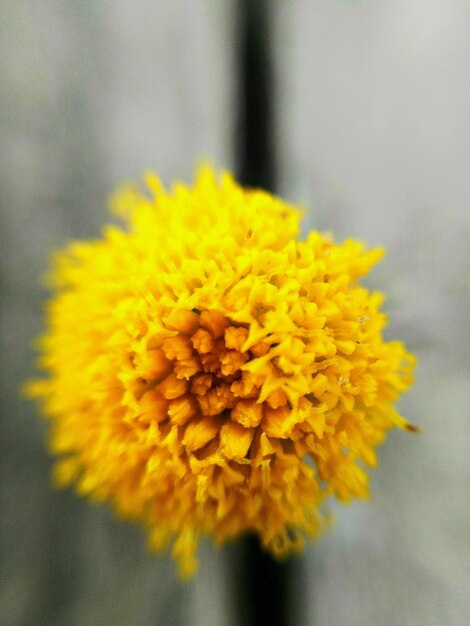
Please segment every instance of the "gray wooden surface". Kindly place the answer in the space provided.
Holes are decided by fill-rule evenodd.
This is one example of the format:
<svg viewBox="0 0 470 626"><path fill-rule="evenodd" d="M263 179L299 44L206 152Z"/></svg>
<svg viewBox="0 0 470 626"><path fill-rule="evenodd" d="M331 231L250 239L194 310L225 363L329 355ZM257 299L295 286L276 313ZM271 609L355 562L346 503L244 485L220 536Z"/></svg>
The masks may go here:
<svg viewBox="0 0 470 626"><path fill-rule="evenodd" d="M458 0L378 0L374 2L319 2L287 0L276 4L276 61L278 81L278 150L283 194L310 206L309 224L334 231L339 238L353 235L387 248L389 253L368 282L388 293L386 308L390 315L389 336L403 338L419 358L416 386L400 404L404 413L424 429L420 436L395 432L381 452L381 465L373 476L373 504L356 504L338 513L338 527L305 559L301 592L309 607L298 616L298 625L345 626L464 626L470 623L470 357L470 34L470 3Z"/></svg>
<svg viewBox="0 0 470 626"><path fill-rule="evenodd" d="M401 402L404 413L424 430L419 437L395 432L381 452L381 465L372 478L373 503L334 509L338 521L331 533L299 560L300 573L292 601L293 623L302 626L464 626L470 623L469 461L470 401L469 318L470 296L470 175L470 4L464 0L273 0L277 145L282 194L309 207L308 226L388 246L389 253L368 283L388 291L389 337L403 337L420 358L415 389ZM116 522L105 509L91 507L71 494L51 491L48 474L50 463L41 445L45 428L30 405L18 398L18 384L32 372L30 340L41 328L39 275L46 267L47 251L73 237L95 236L106 217L106 196L121 178L137 178L147 165L156 168L167 181L175 177L189 179L198 156L208 156L219 166L233 165L235 125L236 12L232 0L137 0L79 0L0 1L0 197L2 388L0 432L0 624L7 626L138 626L200 624L219 626L235 623L227 554L204 548L202 574L186 587L177 583L172 562L147 556L140 530Z"/></svg>
<svg viewBox="0 0 470 626"><path fill-rule="evenodd" d="M187 586L179 585L170 559L155 559L146 553L143 534L136 528L116 522L106 509L93 508L70 493L54 493L49 485L49 461L43 449L44 426L30 404L18 399L18 386L32 371L31 339L41 328L41 293L37 279L46 266L48 250L72 238L95 236L107 218L107 196L122 179L137 179L145 168L153 166L167 182L174 177L190 179L197 158L207 155L220 165L231 166L233 119L232 94L234 69L232 2L188 1L60 0L18 1L1 0L0 37L1 126L0 169L2 284L1 331L2 413L0 439L0 625L5 626L145 626L176 624L226 624L231 611L224 571L224 555L207 548L200 577Z"/></svg>

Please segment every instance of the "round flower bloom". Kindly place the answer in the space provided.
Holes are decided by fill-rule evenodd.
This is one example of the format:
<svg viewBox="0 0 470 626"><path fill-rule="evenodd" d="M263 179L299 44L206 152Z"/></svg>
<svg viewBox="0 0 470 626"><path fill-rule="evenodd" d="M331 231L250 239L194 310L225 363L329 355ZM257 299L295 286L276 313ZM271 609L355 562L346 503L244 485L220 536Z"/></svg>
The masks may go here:
<svg viewBox="0 0 470 626"><path fill-rule="evenodd" d="M197 567L195 552L200 537L211 536L218 545L245 532L256 532L265 548L280 557L300 548L306 536L316 536L322 527L321 503L331 494L343 501L368 496L368 479L362 465L376 466L376 448L391 427L414 429L392 406L411 383L413 358L399 341L385 342L381 334L387 318L380 310L383 295L370 292L357 282L382 256L382 250L365 251L362 244L352 240L337 245L330 236L312 232L303 240L298 240L300 211L264 191L241 189L226 172L218 180L209 168L204 168L191 189L178 183L168 193L153 173L146 176L148 193L129 185L117 193L112 204L127 227L108 226L99 240L73 243L56 255L50 281L55 294L47 305L47 331L40 342L40 366L48 376L29 384L29 394L39 398L49 422L49 446L59 458L54 474L57 485L74 484L78 494L110 503L120 515L142 521L148 530L150 547L161 548L170 543L183 575L191 575Z"/></svg>

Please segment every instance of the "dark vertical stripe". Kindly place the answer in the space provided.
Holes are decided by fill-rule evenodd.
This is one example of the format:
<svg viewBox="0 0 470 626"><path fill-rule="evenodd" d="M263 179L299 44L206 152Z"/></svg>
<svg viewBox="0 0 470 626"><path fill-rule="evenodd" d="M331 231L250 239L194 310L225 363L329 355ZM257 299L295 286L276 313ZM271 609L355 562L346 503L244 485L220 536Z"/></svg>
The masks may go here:
<svg viewBox="0 0 470 626"><path fill-rule="evenodd" d="M273 79L269 40L271 33L269 0L240 0L239 33L239 104L237 171L239 181L243 184L273 191L276 185L273 133ZM288 611L288 595L292 564L275 562L271 556L262 550L256 536L249 536L243 541L237 574L235 606L239 607L239 623L243 626L260 626L264 624L271 626L285 626L289 624Z"/></svg>
<svg viewBox="0 0 470 626"><path fill-rule="evenodd" d="M276 185L273 148L273 77L269 41L271 30L269 3L267 0L240 0L239 31L239 88L238 101L239 113L237 137L238 141L237 168L238 179L243 185L262 187L272 191Z"/></svg>
<svg viewBox="0 0 470 626"><path fill-rule="evenodd" d="M257 536L251 535L243 540L241 550L241 562L238 571L238 577L236 593L238 594L240 611L239 622L241 626L286 626L293 623L289 613L289 598L293 573L293 565L291 561L277 562L266 552L262 550Z"/></svg>

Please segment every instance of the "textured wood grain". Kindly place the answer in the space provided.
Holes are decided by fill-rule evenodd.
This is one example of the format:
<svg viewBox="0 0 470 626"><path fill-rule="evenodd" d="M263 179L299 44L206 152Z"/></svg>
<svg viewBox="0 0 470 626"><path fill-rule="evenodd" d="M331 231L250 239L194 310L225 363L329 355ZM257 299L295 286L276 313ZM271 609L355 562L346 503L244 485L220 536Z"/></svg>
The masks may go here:
<svg viewBox="0 0 470 626"><path fill-rule="evenodd" d="M54 493L49 484L49 461L43 448L44 426L31 406L18 398L18 386L32 371L31 338L40 330L42 293L37 278L46 266L48 250L73 238L94 236L107 218L106 197L121 178L137 178L149 165L159 171L167 182L172 178L190 179L197 159L206 155L218 165L232 165L231 135L233 131L232 78L234 74L232 2L138 1L69 2L65 0L16 3L1 1L0 37L1 125L1 185L2 318L2 408L0 450L0 624L7 626L148 626L174 624L226 624L227 618L225 581L222 576L224 555L206 549L200 578L185 587L176 581L173 562L147 556L141 530L116 522L106 508L93 508L69 493Z"/></svg>
<svg viewBox="0 0 470 626"><path fill-rule="evenodd" d="M387 336L403 338L419 358L416 386L401 404L403 412L424 430L418 437L395 432L381 452L381 466L372 478L373 504L357 504L337 513L337 528L303 561L304 577L300 590L309 607L299 613L297 624L329 626L462 626L470 623L468 587L470 563L468 481L470 474L468 443L470 432L469 285L470 185L470 89L468 79L470 52L470 5L459 0L350 2L303 1L277 3L276 61L278 81L278 154L284 195L309 205L308 225L334 231L339 239L353 235L373 245L384 244L389 253L368 283L389 293L386 308L391 317Z"/></svg>

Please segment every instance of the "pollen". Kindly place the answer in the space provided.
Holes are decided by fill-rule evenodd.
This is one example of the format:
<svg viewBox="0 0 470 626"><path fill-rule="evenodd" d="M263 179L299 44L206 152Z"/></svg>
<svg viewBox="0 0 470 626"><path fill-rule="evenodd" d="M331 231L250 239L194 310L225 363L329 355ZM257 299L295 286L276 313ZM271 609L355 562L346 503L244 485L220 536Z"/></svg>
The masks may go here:
<svg viewBox="0 0 470 626"><path fill-rule="evenodd" d="M140 521L148 532L150 549L170 548L184 578L197 571L197 543L206 536L220 545L247 532L257 533L264 548L278 558L300 550L306 538L318 536L326 525L325 500L333 496L344 502L369 496L368 467L377 465L376 449L391 428L418 429L398 414L393 404L411 384L414 359L400 341L384 341L382 332L387 320L381 309L382 295L369 292L359 281L383 255L382 249L369 251L355 239L336 244L331 236L312 231L305 239L299 239L299 209L263 191L242 189L227 172L218 177L205 167L190 188L179 183L167 192L154 174L146 175L147 191L128 184L113 197L113 209L122 220L122 226L108 226L98 240L73 243L55 255L49 278L52 295L47 307L46 330L40 345L40 365L44 377L27 385L29 395L38 399L49 424L49 449L57 458L53 481L62 486L73 485L80 496L109 503L120 516Z"/></svg>

